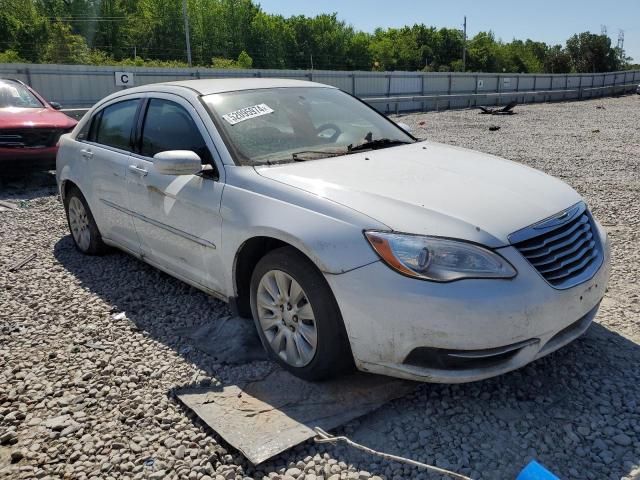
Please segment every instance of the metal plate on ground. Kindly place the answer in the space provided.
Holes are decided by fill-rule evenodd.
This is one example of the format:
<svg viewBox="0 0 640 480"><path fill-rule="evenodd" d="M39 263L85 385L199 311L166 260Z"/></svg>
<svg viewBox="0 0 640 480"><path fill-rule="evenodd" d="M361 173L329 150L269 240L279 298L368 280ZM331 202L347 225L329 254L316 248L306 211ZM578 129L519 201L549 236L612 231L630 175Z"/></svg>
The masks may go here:
<svg viewBox="0 0 640 480"><path fill-rule="evenodd" d="M404 396L417 387L415 383L392 378L358 373L330 381L314 383L304 381L279 368L263 378L238 385L231 385L219 388L201 388L178 391L177 396L186 406L192 410L227 442L244 454L247 459L256 465L314 436L313 428L317 426L329 430L374 410L391 400Z"/></svg>

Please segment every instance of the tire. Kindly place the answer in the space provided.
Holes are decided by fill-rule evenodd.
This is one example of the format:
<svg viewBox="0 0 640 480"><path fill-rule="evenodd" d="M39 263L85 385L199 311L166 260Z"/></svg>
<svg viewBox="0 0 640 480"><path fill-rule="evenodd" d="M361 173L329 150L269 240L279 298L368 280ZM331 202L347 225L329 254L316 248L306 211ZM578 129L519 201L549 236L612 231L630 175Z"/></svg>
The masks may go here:
<svg viewBox="0 0 640 480"><path fill-rule="evenodd" d="M69 189L64 198L64 205L70 232L77 249L84 254L89 255L100 255L108 252L108 247L103 241L93 216L85 198L77 187L74 186Z"/></svg>
<svg viewBox="0 0 640 480"><path fill-rule="evenodd" d="M268 356L292 374L305 380L316 381L327 379L353 370L353 359L344 324L336 301L324 277L312 263L293 247L284 247L268 252L257 264L251 277L251 309L257 331ZM279 303L275 297L283 290L286 294ZM315 326L315 337L311 332L311 326ZM294 305L294 296L298 298L298 303ZM300 287L301 292L294 286L294 282Z"/></svg>

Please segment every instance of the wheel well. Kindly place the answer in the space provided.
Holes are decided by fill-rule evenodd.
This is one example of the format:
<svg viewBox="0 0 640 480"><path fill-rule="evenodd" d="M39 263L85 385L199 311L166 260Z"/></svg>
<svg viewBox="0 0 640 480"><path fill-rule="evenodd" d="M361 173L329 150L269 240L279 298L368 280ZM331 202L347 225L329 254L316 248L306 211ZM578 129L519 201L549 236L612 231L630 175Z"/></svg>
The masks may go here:
<svg viewBox="0 0 640 480"><path fill-rule="evenodd" d="M261 258L271 251L283 247L290 247L295 248L306 257L305 254L295 247L284 241L275 238L262 236L252 238L246 241L241 247L236 255L234 272L235 290L236 295L235 300L235 307L240 316L248 318L252 317L250 302L250 289L251 277L255 267Z"/></svg>
<svg viewBox="0 0 640 480"><path fill-rule="evenodd" d="M62 199L64 202L64 199L72 188L75 188L79 190L78 186L70 180L64 180L62 183L61 194L62 192Z"/></svg>

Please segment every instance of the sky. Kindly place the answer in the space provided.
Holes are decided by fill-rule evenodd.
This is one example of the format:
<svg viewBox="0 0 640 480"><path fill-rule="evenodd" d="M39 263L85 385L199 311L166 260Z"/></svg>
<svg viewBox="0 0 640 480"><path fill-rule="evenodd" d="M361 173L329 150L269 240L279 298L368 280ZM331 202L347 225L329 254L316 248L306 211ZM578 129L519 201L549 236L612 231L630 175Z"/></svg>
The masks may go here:
<svg viewBox="0 0 640 480"><path fill-rule="evenodd" d="M640 63L640 0L538 0L525 2L513 0L509 1L499 0L450 0L446 1L418 0L258 0L264 11L286 16L302 14L309 16L337 12L340 19L360 30L371 32L378 27L397 27L419 23L439 27L462 27L463 17L467 16L467 35L472 36L480 31L492 30L498 38L508 42L515 38L524 40L528 38L550 44L563 44L572 34L587 31L600 34L602 25L606 25L608 34L611 38L613 46L617 45L619 29L624 30L625 39L624 48L627 53Z"/></svg>

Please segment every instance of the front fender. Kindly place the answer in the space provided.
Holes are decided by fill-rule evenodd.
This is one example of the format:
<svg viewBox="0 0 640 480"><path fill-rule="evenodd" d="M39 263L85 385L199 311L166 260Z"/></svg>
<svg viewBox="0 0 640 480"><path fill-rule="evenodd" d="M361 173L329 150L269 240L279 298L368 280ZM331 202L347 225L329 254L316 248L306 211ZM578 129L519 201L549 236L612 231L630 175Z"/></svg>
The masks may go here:
<svg viewBox="0 0 640 480"><path fill-rule="evenodd" d="M255 237L271 237L290 244L305 254L323 273L340 274L379 260L377 256L367 243L362 233L364 229L384 229L388 227L360 213L331 201L259 176L252 169L245 167L227 169L227 183L224 188L221 210L223 220L221 250L226 272L232 272L236 254L245 242ZM229 275L228 291L233 293L232 275Z"/></svg>

